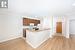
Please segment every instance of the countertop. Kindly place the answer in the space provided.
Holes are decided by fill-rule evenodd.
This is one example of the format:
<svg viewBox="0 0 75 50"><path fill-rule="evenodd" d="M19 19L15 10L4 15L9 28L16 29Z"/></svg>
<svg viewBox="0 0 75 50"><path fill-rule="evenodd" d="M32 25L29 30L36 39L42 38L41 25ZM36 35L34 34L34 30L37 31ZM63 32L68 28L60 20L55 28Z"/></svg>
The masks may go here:
<svg viewBox="0 0 75 50"><path fill-rule="evenodd" d="M50 30L50 28L46 28L48 29L44 29L34 30L35 29L32 30L26 29L27 31L36 32L48 30Z"/></svg>

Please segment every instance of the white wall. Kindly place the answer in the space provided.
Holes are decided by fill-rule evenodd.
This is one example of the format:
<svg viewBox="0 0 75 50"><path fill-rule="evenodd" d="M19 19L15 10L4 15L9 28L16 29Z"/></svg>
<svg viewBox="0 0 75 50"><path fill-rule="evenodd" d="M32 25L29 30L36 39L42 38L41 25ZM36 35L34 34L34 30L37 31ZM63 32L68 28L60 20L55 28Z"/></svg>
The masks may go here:
<svg viewBox="0 0 75 50"><path fill-rule="evenodd" d="M23 35L22 32L22 18L21 14L20 14L16 11L16 7L19 7L17 5L15 8L16 3L17 4L19 3L17 1L19 0L11 0L12 1L8 0L9 4L8 3L8 8L0 9L0 42L6 41L12 39L19 37L21 37ZM19 1L19 2L20 2L21 1ZM14 3L14 4L13 5L13 3ZM20 9L19 8L19 10L20 10Z"/></svg>
<svg viewBox="0 0 75 50"><path fill-rule="evenodd" d="M75 24L75 15L74 14L70 14L64 17L66 17L66 23L65 24L66 26L65 27L66 29L65 32L66 30L65 35L68 39L70 34L75 34L75 28L74 30Z"/></svg>
<svg viewBox="0 0 75 50"><path fill-rule="evenodd" d="M70 15L69 18L69 34L75 34L75 15Z"/></svg>
<svg viewBox="0 0 75 50"><path fill-rule="evenodd" d="M42 27L43 29L50 28L50 37L52 37L53 29L52 17L53 18L52 16L46 17L48 16L44 16L42 20L41 19L42 23Z"/></svg>
<svg viewBox="0 0 75 50"><path fill-rule="evenodd" d="M16 15L0 15L0 42L6 41L12 39L17 38L22 36L22 20L20 16Z"/></svg>
<svg viewBox="0 0 75 50"><path fill-rule="evenodd" d="M70 28L69 27L70 34L75 34L75 20L70 20L69 26Z"/></svg>

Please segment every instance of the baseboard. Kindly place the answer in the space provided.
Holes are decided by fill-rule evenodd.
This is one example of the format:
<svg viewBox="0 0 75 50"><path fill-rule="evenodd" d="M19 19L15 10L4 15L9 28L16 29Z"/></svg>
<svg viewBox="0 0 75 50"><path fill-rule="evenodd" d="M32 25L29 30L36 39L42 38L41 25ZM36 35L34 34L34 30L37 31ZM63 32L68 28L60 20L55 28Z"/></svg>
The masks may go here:
<svg viewBox="0 0 75 50"><path fill-rule="evenodd" d="M21 37L23 36L16 36L11 38L5 39L0 41L0 43L11 40Z"/></svg>
<svg viewBox="0 0 75 50"><path fill-rule="evenodd" d="M64 36L67 38L69 38L69 36Z"/></svg>
<svg viewBox="0 0 75 50"><path fill-rule="evenodd" d="M75 37L75 34L70 34L70 37Z"/></svg>

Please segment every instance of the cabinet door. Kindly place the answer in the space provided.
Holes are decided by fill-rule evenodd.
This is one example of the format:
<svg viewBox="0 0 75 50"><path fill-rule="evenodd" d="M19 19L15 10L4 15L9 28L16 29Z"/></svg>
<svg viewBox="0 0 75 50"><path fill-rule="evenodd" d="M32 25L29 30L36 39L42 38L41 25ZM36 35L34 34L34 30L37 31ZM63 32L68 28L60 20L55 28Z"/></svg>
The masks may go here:
<svg viewBox="0 0 75 50"><path fill-rule="evenodd" d="M29 23L34 23L34 25L40 24L40 20L33 19L27 18L23 18L23 26L29 26L31 24Z"/></svg>
<svg viewBox="0 0 75 50"><path fill-rule="evenodd" d="M62 33L62 22L57 22L56 25L56 33Z"/></svg>

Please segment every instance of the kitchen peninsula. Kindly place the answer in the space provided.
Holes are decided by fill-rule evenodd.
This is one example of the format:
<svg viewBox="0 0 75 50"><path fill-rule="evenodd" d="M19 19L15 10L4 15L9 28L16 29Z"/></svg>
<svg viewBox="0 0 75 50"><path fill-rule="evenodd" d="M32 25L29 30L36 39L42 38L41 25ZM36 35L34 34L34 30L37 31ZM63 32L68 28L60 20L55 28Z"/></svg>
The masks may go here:
<svg viewBox="0 0 75 50"><path fill-rule="evenodd" d="M35 30L31 30L27 29L26 32L26 39L27 43L31 45L31 46L35 48L39 46L40 45L50 37L50 29L48 28L49 29L45 29Z"/></svg>

